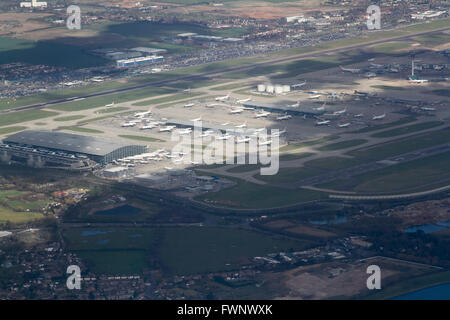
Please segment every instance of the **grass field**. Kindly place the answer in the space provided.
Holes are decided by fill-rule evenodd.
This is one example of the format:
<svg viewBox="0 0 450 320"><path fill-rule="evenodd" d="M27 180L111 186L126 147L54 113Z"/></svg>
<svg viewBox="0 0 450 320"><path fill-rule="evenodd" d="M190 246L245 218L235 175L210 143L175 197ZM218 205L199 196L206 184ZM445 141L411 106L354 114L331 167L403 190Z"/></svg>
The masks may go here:
<svg viewBox="0 0 450 320"><path fill-rule="evenodd" d="M433 128L437 126L443 125L444 123L440 121L429 121L431 122L426 122L415 124L394 129L380 132L373 134L372 137L376 137L380 138L397 136L400 135L407 134L428 129Z"/></svg>
<svg viewBox="0 0 450 320"><path fill-rule="evenodd" d="M321 199L324 195L323 193L302 189L297 189L293 190L255 184L237 179L233 179L228 177L226 178L236 182L236 185L216 192L211 192L195 197L195 200L203 201L210 204L227 207L231 207L243 209L263 209L288 206Z"/></svg>
<svg viewBox="0 0 450 320"><path fill-rule="evenodd" d="M259 256L282 251L288 252L292 250L301 250L307 248L310 242L281 239L278 239L259 233L244 230L224 228L203 228L188 227L184 228L168 228L164 230L164 235L159 253L163 265L170 274L188 274L223 271L237 269L242 265L248 263L252 257Z"/></svg>
<svg viewBox="0 0 450 320"><path fill-rule="evenodd" d="M162 265L165 272L171 274L187 274L235 269L248 262L249 258L274 252L304 249L310 245L310 241L303 241L280 239L251 231L214 227L175 227L173 228L122 228L118 229L110 228L73 228L64 230L63 234L69 249L85 260L89 268L96 272L104 274L136 274L149 267L149 260L156 260Z"/></svg>
<svg viewBox="0 0 450 320"><path fill-rule="evenodd" d="M160 104L162 103L175 101L193 98L197 96L203 94L201 93L179 93L181 94L170 95L172 96L160 98L141 101L133 104L133 106L148 106L156 104Z"/></svg>
<svg viewBox="0 0 450 320"><path fill-rule="evenodd" d="M19 212L11 210L11 209L0 206L0 224L5 222L18 223L22 223L31 221L39 219L44 217L42 213L34 212Z"/></svg>
<svg viewBox="0 0 450 320"><path fill-rule="evenodd" d="M165 140L154 138L142 136L128 135L119 135L119 137L132 140L147 142L164 142Z"/></svg>
<svg viewBox="0 0 450 320"><path fill-rule="evenodd" d="M11 127L6 127L0 128L0 135L12 133L24 130L28 127L20 126L13 126Z"/></svg>
<svg viewBox="0 0 450 320"><path fill-rule="evenodd" d="M409 123L416 121L417 119L413 117L406 117L399 120L390 123L379 125L370 126L365 128L350 132L348 133L363 133L375 131L389 128Z"/></svg>
<svg viewBox="0 0 450 320"><path fill-rule="evenodd" d="M326 136L319 139L302 142L298 143L294 143L280 148L280 152L282 152L294 150L301 148L325 143L339 138L339 136L329 135L331 136Z"/></svg>
<svg viewBox="0 0 450 320"><path fill-rule="evenodd" d="M361 193L383 193L398 192L422 186L439 182L450 178L450 152L424 158L361 174L348 179L331 182L320 186L325 188L358 192Z"/></svg>
<svg viewBox="0 0 450 320"><path fill-rule="evenodd" d="M349 148L363 144L367 142L367 140L361 139L356 139L352 140L349 140L326 145L318 148L318 150L323 151L331 151Z"/></svg>
<svg viewBox="0 0 450 320"><path fill-rule="evenodd" d="M58 115L58 113L54 112L39 110L28 110L26 111L22 111L11 113L4 114L0 116L0 127L14 124L21 123L34 120L41 119L49 117Z"/></svg>

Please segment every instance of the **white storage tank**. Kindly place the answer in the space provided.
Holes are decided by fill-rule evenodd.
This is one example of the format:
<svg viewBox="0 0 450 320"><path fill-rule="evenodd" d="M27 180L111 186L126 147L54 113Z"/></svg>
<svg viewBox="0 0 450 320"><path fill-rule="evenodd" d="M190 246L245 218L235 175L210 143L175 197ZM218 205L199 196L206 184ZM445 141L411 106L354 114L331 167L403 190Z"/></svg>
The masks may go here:
<svg viewBox="0 0 450 320"><path fill-rule="evenodd" d="M283 87L280 85L276 85L274 89L276 94L282 94L283 92Z"/></svg>
<svg viewBox="0 0 450 320"><path fill-rule="evenodd" d="M290 85L283 85L283 92L288 93L286 92L290 92L291 88Z"/></svg>
<svg viewBox="0 0 450 320"><path fill-rule="evenodd" d="M264 92L266 90L266 86L263 84L258 84L257 87L257 91L260 92Z"/></svg>
<svg viewBox="0 0 450 320"><path fill-rule="evenodd" d="M274 86L272 85L267 85L266 90L268 93L273 93L274 91Z"/></svg>

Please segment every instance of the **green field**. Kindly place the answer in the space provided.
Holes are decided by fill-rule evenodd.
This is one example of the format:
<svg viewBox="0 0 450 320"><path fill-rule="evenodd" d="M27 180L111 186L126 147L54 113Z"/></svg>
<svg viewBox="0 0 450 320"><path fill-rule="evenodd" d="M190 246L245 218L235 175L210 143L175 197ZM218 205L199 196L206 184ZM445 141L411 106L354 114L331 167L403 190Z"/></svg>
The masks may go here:
<svg viewBox="0 0 450 320"><path fill-rule="evenodd" d="M369 48L373 51L377 53L395 53L401 50L403 50L408 48L412 45L411 44L406 42L389 42L382 44L371 47Z"/></svg>
<svg viewBox="0 0 450 320"><path fill-rule="evenodd" d="M170 274L188 274L214 272L236 269L245 264L249 263L252 257L265 255L271 253L283 251L288 252L292 250L301 250L306 248L310 244L305 241L278 239L262 234L245 230L224 228L203 228L188 227L184 228L166 228L159 252L162 264Z"/></svg>
<svg viewBox="0 0 450 320"><path fill-rule="evenodd" d="M412 133L418 131L426 130L438 126L443 125L444 123L440 121L431 121L429 122L425 122L411 125L403 127L385 131L379 132L372 135L372 137L382 138L387 137L391 137L406 134Z"/></svg>
<svg viewBox="0 0 450 320"><path fill-rule="evenodd" d="M119 137L132 140L147 142L164 142L165 140L154 138L142 136L130 135L119 135Z"/></svg>
<svg viewBox="0 0 450 320"><path fill-rule="evenodd" d="M43 218L44 217L42 213L34 212L24 212L14 211L8 208L1 206L0 207L0 224L3 223L7 222L16 223L22 223L31 221Z"/></svg>
<svg viewBox="0 0 450 320"><path fill-rule="evenodd" d="M10 127L6 127L0 128L0 135L12 133L25 130L28 127L20 126L14 126Z"/></svg>
<svg viewBox="0 0 450 320"><path fill-rule="evenodd" d="M320 185L320 187L339 190L353 191L361 193L394 193L416 188L430 184L434 184L443 181L448 181L450 177L450 151L442 154L431 156L381 169L372 171L349 178Z"/></svg>
<svg viewBox="0 0 450 320"><path fill-rule="evenodd" d="M4 37L0 37L0 64L5 64L19 62L33 64L46 65L60 67L65 67L73 69L102 66L107 64L108 60L92 55L87 54L81 47L65 44L54 41L34 41Z"/></svg>
<svg viewBox="0 0 450 320"><path fill-rule="evenodd" d="M361 139L356 139L352 140L349 140L326 145L318 148L318 150L323 151L331 151L349 148L363 144L367 142L367 140Z"/></svg>
<svg viewBox="0 0 450 320"><path fill-rule="evenodd" d="M316 200L321 199L324 195L323 193L304 189L286 189L264 185L260 185L232 178L226 177L228 179L235 181L237 185L215 192L211 192L195 197L195 200L203 201L210 204L227 207L232 207L242 209L265 209L269 208L289 206Z"/></svg>
<svg viewBox="0 0 450 320"><path fill-rule="evenodd" d="M398 155L411 152L422 149L443 144L450 142L450 130L438 130L432 132L403 139L395 140L391 142L384 143L370 147L353 150L346 153L349 155L361 159L365 159L374 161L384 159Z"/></svg>
<svg viewBox="0 0 450 320"><path fill-rule="evenodd" d="M187 274L218 271L235 269L248 262L250 258L275 252L295 250L300 250L309 246L310 242L275 238L251 231L214 227L175 227L173 228L122 228L118 229L110 228L73 228L64 230L63 234L69 249L85 260L89 269L102 274L134 274L141 273L143 269L149 268L151 259L163 267L164 272L171 274Z"/></svg>
<svg viewBox="0 0 450 320"><path fill-rule="evenodd" d="M365 133L380 130L389 128L409 123L416 121L417 119L413 117L406 117L399 120L390 123L379 125L370 126L365 128L350 132L348 133Z"/></svg>
<svg viewBox="0 0 450 320"><path fill-rule="evenodd" d="M294 143L280 148L280 152L284 152L294 150L301 148L325 143L329 141L335 140L341 137L338 136L330 135L331 136L326 136L319 139L302 142L298 143Z"/></svg>
<svg viewBox="0 0 450 320"><path fill-rule="evenodd" d="M45 118L58 115L58 113L54 112L38 110L25 110L27 111L22 111L10 113L5 114L0 116L0 127L29 121Z"/></svg>

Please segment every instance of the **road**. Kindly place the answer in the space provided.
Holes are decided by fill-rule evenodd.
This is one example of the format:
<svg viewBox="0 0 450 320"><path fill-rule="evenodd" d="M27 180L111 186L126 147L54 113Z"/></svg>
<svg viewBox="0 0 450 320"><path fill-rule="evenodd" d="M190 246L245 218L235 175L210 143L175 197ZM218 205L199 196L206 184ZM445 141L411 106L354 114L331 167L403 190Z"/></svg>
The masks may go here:
<svg viewBox="0 0 450 320"><path fill-rule="evenodd" d="M331 49L318 50L313 52L294 55L287 57L270 59L263 62L258 62L253 64L249 64L244 66L240 65L235 67L226 68L219 71L212 71L199 73L182 77L143 84L129 87L106 91L94 93L82 96L77 96L76 99L89 98L123 92L150 87L158 87L167 85L182 80L194 80L199 77L212 76L217 76L226 73L246 70L257 67L271 66L277 64L295 61L301 58L309 58L340 52L361 48L371 45L381 44L387 42L395 40L404 40L412 37L429 35L438 32L450 30L450 26L444 28L436 29L431 31L419 32L412 34L386 38L380 40L370 41L359 44L339 47ZM34 104L6 110L0 111L0 114L35 109L41 109L53 105L61 103L73 101L74 97L56 100L44 103Z"/></svg>

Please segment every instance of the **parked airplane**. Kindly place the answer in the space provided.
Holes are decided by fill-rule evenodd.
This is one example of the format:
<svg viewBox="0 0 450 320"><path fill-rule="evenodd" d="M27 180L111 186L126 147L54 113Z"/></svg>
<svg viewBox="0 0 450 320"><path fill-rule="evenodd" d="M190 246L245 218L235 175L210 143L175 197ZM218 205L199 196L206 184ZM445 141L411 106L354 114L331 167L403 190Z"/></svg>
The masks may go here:
<svg viewBox="0 0 450 320"><path fill-rule="evenodd" d="M345 123L343 124L339 124L338 127L340 128L344 128L349 127L351 123Z"/></svg>
<svg viewBox="0 0 450 320"><path fill-rule="evenodd" d="M370 66L374 68L383 68L384 66L380 64L372 63L370 63Z"/></svg>
<svg viewBox="0 0 450 320"><path fill-rule="evenodd" d="M230 91L226 96L217 97L216 96L215 101L225 101L229 100L231 93Z"/></svg>
<svg viewBox="0 0 450 320"><path fill-rule="evenodd" d="M330 122L330 120L324 120L320 121L316 121L316 125L319 126L324 125L328 125Z"/></svg>
<svg viewBox="0 0 450 320"><path fill-rule="evenodd" d="M278 137L287 132L286 127L285 129L277 132L275 132L271 134L273 138L274 137Z"/></svg>
<svg viewBox="0 0 450 320"><path fill-rule="evenodd" d="M247 97L249 98L237 100L237 103L241 104L252 100L251 97Z"/></svg>
<svg viewBox="0 0 450 320"><path fill-rule="evenodd" d="M174 125L168 125L170 126L161 127L157 128L160 129L157 131L162 132L167 132L171 131L175 128L177 127Z"/></svg>
<svg viewBox="0 0 450 320"><path fill-rule="evenodd" d="M320 107L313 108L315 109L313 110L320 111L325 111L325 109L326 103L325 103Z"/></svg>
<svg viewBox="0 0 450 320"><path fill-rule="evenodd" d="M298 101L295 103L287 106L293 108L299 107L301 102L299 101Z"/></svg>
<svg viewBox="0 0 450 320"><path fill-rule="evenodd" d="M361 118L365 115L362 113L354 115L355 118Z"/></svg>
<svg viewBox="0 0 450 320"><path fill-rule="evenodd" d="M155 125L151 124L147 124L145 125L141 124L140 129L141 130L151 129L155 127Z"/></svg>
<svg viewBox="0 0 450 320"><path fill-rule="evenodd" d="M269 145L272 143L272 140L259 139L261 140L258 142L258 146Z"/></svg>
<svg viewBox="0 0 450 320"><path fill-rule="evenodd" d="M185 129L181 129L176 132L180 135L189 135L192 131L192 129L191 128L187 128Z"/></svg>
<svg viewBox="0 0 450 320"><path fill-rule="evenodd" d="M183 106L186 108L190 108L194 106L196 104L192 103L188 103Z"/></svg>
<svg viewBox="0 0 450 320"><path fill-rule="evenodd" d="M195 122L200 121L202 121L202 116L198 117L200 118L191 119L191 121Z"/></svg>
<svg viewBox="0 0 450 320"><path fill-rule="evenodd" d="M384 114L376 116L373 116L372 120L380 120L385 118L386 114L385 112Z"/></svg>
<svg viewBox="0 0 450 320"><path fill-rule="evenodd" d="M360 72L361 70L362 69L357 69L345 68L341 66L340 65L340 69L345 72L349 72L355 74Z"/></svg>
<svg viewBox="0 0 450 320"><path fill-rule="evenodd" d="M339 115L343 114L347 112L347 108L345 108L342 110L336 111L332 114L335 115Z"/></svg>
<svg viewBox="0 0 450 320"><path fill-rule="evenodd" d="M288 114L284 114L286 115L283 115L276 117L276 120L280 121L285 120L291 119L292 117L292 116Z"/></svg>
<svg viewBox="0 0 450 320"><path fill-rule="evenodd" d="M426 83L430 80L422 79L417 79L409 78L409 82L412 83L419 84Z"/></svg>
<svg viewBox="0 0 450 320"><path fill-rule="evenodd" d="M230 109L229 112L231 114L238 114L243 112L245 110L241 108L237 108L235 109Z"/></svg>
<svg viewBox="0 0 450 320"><path fill-rule="evenodd" d="M229 122L227 122L223 123L220 125L225 126L229 125Z"/></svg>
<svg viewBox="0 0 450 320"><path fill-rule="evenodd" d="M428 107L421 107L421 110L428 111L436 111L436 108Z"/></svg>
<svg viewBox="0 0 450 320"><path fill-rule="evenodd" d="M235 128L246 128L247 126L247 121L244 122L244 123L240 125L236 125Z"/></svg>
<svg viewBox="0 0 450 320"><path fill-rule="evenodd" d="M245 143L250 141L251 139L249 137L245 137L243 138L236 138L236 143Z"/></svg>
<svg viewBox="0 0 450 320"><path fill-rule="evenodd" d="M367 74L366 72L366 77L368 78L372 78L377 77L377 74L372 72L368 72Z"/></svg>
<svg viewBox="0 0 450 320"><path fill-rule="evenodd" d="M313 100L314 99L318 99L322 96L320 94L314 95L313 95L307 98Z"/></svg>
<svg viewBox="0 0 450 320"><path fill-rule="evenodd" d="M227 140L232 137L232 136L227 133L225 135L219 136L215 136L215 139L218 140Z"/></svg>
<svg viewBox="0 0 450 320"><path fill-rule="evenodd" d="M145 116L149 115L153 112L152 111L150 108L148 111L144 112L139 112L134 114L134 117L138 117L141 118Z"/></svg>
<svg viewBox="0 0 450 320"><path fill-rule="evenodd" d="M261 111L262 112L256 113L255 112L254 117L257 118L266 117L271 114L271 112L267 112Z"/></svg>
<svg viewBox="0 0 450 320"><path fill-rule="evenodd" d="M125 127L133 127L137 124L134 122L125 122L120 126Z"/></svg>
<svg viewBox="0 0 450 320"><path fill-rule="evenodd" d="M297 89L305 85L306 85L307 81L306 83L306 80L302 83L295 84L290 87L293 89Z"/></svg>
<svg viewBox="0 0 450 320"><path fill-rule="evenodd" d="M113 105L115 104L113 100L111 104L104 105L106 106L104 107L110 107L115 106Z"/></svg>

